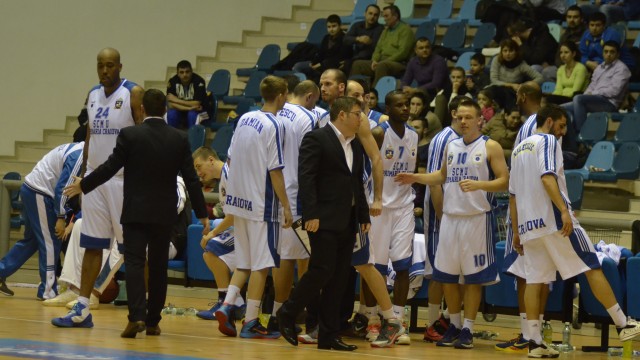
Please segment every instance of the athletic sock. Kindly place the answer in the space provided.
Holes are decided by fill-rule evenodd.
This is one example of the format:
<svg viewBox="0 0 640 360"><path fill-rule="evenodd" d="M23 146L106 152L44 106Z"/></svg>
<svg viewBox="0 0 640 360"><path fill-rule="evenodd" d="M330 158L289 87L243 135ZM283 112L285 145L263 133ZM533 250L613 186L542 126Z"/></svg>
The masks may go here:
<svg viewBox="0 0 640 360"><path fill-rule="evenodd" d="M272 313L272 316L276 316L277 311L280 309L283 304L284 303L274 301Z"/></svg>
<svg viewBox="0 0 640 360"><path fill-rule="evenodd" d="M473 332L474 323L475 321L471 319L465 318L463 323L462 328L466 328L469 329L470 332Z"/></svg>
<svg viewBox="0 0 640 360"><path fill-rule="evenodd" d="M538 320L527 320L528 330L530 336L530 340L533 340L535 343L540 344L542 343L541 329Z"/></svg>
<svg viewBox="0 0 640 360"><path fill-rule="evenodd" d="M529 330L526 313L520 313L520 318L522 337L527 340L529 340L530 339Z"/></svg>
<svg viewBox="0 0 640 360"><path fill-rule="evenodd" d="M617 328L622 328L626 327L627 323L627 319L623 311L620 307L618 303L615 304L615 305L608 309L607 310L608 313L612 319Z"/></svg>
<svg viewBox="0 0 640 360"><path fill-rule="evenodd" d="M448 308L446 309L442 312L442 314L445 319L450 319L450 314Z"/></svg>
<svg viewBox="0 0 640 360"><path fill-rule="evenodd" d="M377 306L370 307L366 307L366 305L363 310L363 314L368 318L366 319L370 319L376 315L377 315ZM393 312L393 311L391 308L390 310ZM384 315L384 312L383 313Z"/></svg>
<svg viewBox="0 0 640 360"><path fill-rule="evenodd" d="M391 308L389 309L380 311L384 319L386 320L390 319L397 318L397 317L394 311L393 312L393 308Z"/></svg>
<svg viewBox="0 0 640 360"><path fill-rule="evenodd" d="M401 320L403 320L404 311L404 307L403 306L393 305L393 310L395 317Z"/></svg>
<svg viewBox="0 0 640 360"><path fill-rule="evenodd" d="M89 299L87 297L79 296L77 299L78 303L79 303L83 305L88 308L89 306Z"/></svg>
<svg viewBox="0 0 640 360"><path fill-rule="evenodd" d="M450 318L451 324L453 324L457 329L461 329L462 325L462 321L461 314L460 312L455 314L450 314Z"/></svg>
<svg viewBox="0 0 640 360"><path fill-rule="evenodd" d="M240 289L236 286L232 285L230 285L227 292L226 296L224 300L224 304L228 304L232 305L235 304L236 299L239 293L240 293Z"/></svg>
<svg viewBox="0 0 640 360"><path fill-rule="evenodd" d="M245 323L246 323L257 318L258 318L260 307L261 300L259 300L247 299L247 307L245 317Z"/></svg>

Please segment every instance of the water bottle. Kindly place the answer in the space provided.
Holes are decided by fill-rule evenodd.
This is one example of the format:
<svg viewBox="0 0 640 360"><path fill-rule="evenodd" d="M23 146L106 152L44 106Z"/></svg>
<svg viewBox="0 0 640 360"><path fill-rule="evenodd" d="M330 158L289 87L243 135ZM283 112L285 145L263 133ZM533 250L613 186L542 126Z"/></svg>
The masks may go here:
<svg viewBox="0 0 640 360"><path fill-rule="evenodd" d="M547 344L552 344L553 332L553 330L549 322L550 321L545 321L542 328L542 335L543 341Z"/></svg>
<svg viewBox="0 0 640 360"><path fill-rule="evenodd" d="M622 357L626 358L630 358L632 357L634 352L633 349L633 340L628 340L623 342L622 355Z"/></svg>
<svg viewBox="0 0 640 360"><path fill-rule="evenodd" d="M623 349L619 347L609 347L608 350L608 356L613 357L617 357L622 355L623 351Z"/></svg>
<svg viewBox="0 0 640 360"><path fill-rule="evenodd" d="M162 313L162 314L169 315L175 314L175 307L173 304L169 303L166 307L163 308Z"/></svg>
<svg viewBox="0 0 640 360"><path fill-rule="evenodd" d="M191 307L186 309L184 315L187 316L195 316L198 311L196 308Z"/></svg>
<svg viewBox="0 0 640 360"><path fill-rule="evenodd" d="M562 352L569 352L573 350L573 346L571 344L571 325L569 322L565 322L562 334L562 349L561 347Z"/></svg>

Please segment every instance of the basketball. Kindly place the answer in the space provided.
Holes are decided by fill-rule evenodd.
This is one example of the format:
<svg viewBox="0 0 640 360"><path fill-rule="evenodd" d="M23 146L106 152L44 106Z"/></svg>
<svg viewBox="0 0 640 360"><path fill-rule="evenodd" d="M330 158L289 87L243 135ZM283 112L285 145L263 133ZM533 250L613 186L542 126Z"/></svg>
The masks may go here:
<svg viewBox="0 0 640 360"><path fill-rule="evenodd" d="M110 283L107 286L100 296L99 298L99 302L104 304L113 302L117 297L119 293L119 286L115 279L111 279Z"/></svg>

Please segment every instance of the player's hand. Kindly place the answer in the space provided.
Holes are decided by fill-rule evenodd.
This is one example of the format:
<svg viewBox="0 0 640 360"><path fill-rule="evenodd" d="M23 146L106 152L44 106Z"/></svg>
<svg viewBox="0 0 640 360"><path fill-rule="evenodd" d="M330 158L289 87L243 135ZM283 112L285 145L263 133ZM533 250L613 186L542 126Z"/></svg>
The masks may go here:
<svg viewBox="0 0 640 360"><path fill-rule="evenodd" d="M561 219L563 223L563 225L561 231L562 236L568 237L572 232L573 231L573 227L572 220L570 216L569 211L566 209L561 212Z"/></svg>
<svg viewBox="0 0 640 360"><path fill-rule="evenodd" d="M399 173L394 177L394 181L403 184L413 184L415 181L415 175L412 173Z"/></svg>
<svg viewBox="0 0 640 360"><path fill-rule="evenodd" d="M210 231L210 224L209 219L205 217L206 218L199 218L200 223L204 226L202 234L205 235L209 233Z"/></svg>
<svg viewBox="0 0 640 360"><path fill-rule="evenodd" d="M200 242L200 246L204 249L205 249L208 242L211 239L216 235L213 230L203 236Z"/></svg>
<svg viewBox="0 0 640 360"><path fill-rule="evenodd" d="M293 219L290 207L285 207L283 208L284 222L282 226L282 227L286 229L291 227L293 223Z"/></svg>
<svg viewBox="0 0 640 360"><path fill-rule="evenodd" d="M382 202L379 198L378 200L374 200L370 207L369 208L369 215L372 216L378 216L381 214L382 208Z"/></svg>
<svg viewBox="0 0 640 360"><path fill-rule="evenodd" d="M480 189L478 182L478 181L467 179L460 181L459 184L460 187L463 192L468 192L478 190Z"/></svg>
<svg viewBox="0 0 640 360"><path fill-rule="evenodd" d="M305 222L305 230L309 232L316 232L319 228L319 219L310 219Z"/></svg>
<svg viewBox="0 0 640 360"><path fill-rule="evenodd" d="M378 64L378 62L374 61L372 61L371 66L371 70L374 71L375 71L376 68Z"/></svg>
<svg viewBox="0 0 640 360"><path fill-rule="evenodd" d="M64 218L59 218L56 220L55 227L55 233L58 238L63 239L63 238L65 231L66 223Z"/></svg>
<svg viewBox="0 0 640 360"><path fill-rule="evenodd" d="M520 256L524 255L524 250L523 245L522 245L520 240L519 235L516 231L513 235L513 247Z"/></svg>
<svg viewBox="0 0 640 360"><path fill-rule="evenodd" d="M69 222L69 224L65 227L64 232L64 233L61 239L63 242L68 240L71 233L73 229L74 223L75 222Z"/></svg>
<svg viewBox="0 0 640 360"><path fill-rule="evenodd" d="M363 233L367 234L370 229L371 225L370 223L365 223L367 224L362 224L360 225L360 229Z"/></svg>
<svg viewBox="0 0 640 360"><path fill-rule="evenodd" d="M81 177L73 176L74 181L73 182L73 183L67 186L63 189L63 194L69 197L70 198L76 195L78 195L82 193L82 189L81 188L80 183L82 179Z"/></svg>

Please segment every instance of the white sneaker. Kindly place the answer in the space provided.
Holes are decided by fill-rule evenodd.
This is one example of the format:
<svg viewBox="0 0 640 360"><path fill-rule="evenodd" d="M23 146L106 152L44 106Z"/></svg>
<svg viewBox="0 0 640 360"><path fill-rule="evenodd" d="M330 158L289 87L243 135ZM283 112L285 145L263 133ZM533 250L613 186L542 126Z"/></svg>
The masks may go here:
<svg viewBox="0 0 640 360"><path fill-rule="evenodd" d="M397 338L396 343L396 344L401 345L410 345L411 341L411 340L410 336L406 333L404 333Z"/></svg>
<svg viewBox="0 0 640 360"><path fill-rule="evenodd" d="M633 320L629 320L626 327L621 329L619 329L619 337L621 341L626 341L630 340L639 335L640 335L640 323L637 322Z"/></svg>
<svg viewBox="0 0 640 360"><path fill-rule="evenodd" d="M533 340L529 340L529 345L528 358L559 358L559 352L555 350L543 342L540 344L535 343Z"/></svg>
<svg viewBox="0 0 640 360"><path fill-rule="evenodd" d="M370 320L368 325L367 328L367 333L366 338L369 342L373 342L377 339L380 334L380 331L381 325L379 320L375 321Z"/></svg>
<svg viewBox="0 0 640 360"><path fill-rule="evenodd" d="M42 303L44 306L57 307L63 307L72 301L77 300L78 295L70 290L65 291L61 293L57 296L51 299L44 300Z"/></svg>
<svg viewBox="0 0 640 360"><path fill-rule="evenodd" d="M298 335L297 338L300 343L307 344L317 344L318 342L318 326L314 328L309 332L305 334Z"/></svg>
<svg viewBox="0 0 640 360"><path fill-rule="evenodd" d="M93 294L92 293L90 297L89 308L91 310L97 310L99 307L99 298ZM68 309L72 309L77 302L77 297L76 295L76 299L67 303L66 306Z"/></svg>

